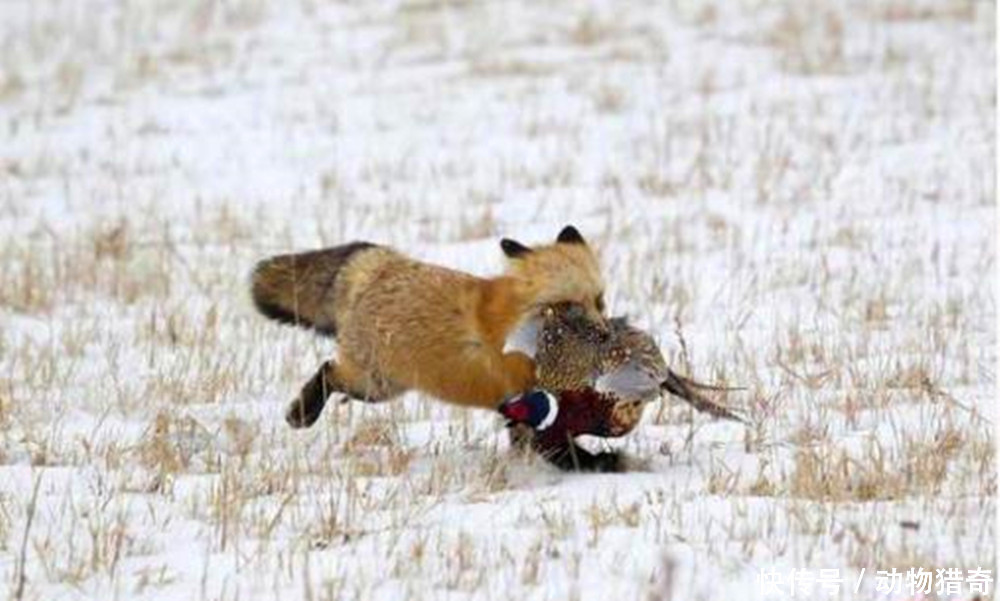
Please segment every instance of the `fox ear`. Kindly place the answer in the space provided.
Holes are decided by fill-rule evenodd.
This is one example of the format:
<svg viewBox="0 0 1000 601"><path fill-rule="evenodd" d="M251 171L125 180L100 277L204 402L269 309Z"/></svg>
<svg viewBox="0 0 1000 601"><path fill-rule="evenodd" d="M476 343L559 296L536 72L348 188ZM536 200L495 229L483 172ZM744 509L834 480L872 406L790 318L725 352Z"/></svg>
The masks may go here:
<svg viewBox="0 0 1000 601"><path fill-rule="evenodd" d="M566 225L557 236L557 243L578 244L586 245L586 242L578 230L573 225Z"/></svg>
<svg viewBox="0 0 1000 601"><path fill-rule="evenodd" d="M506 238L503 238L500 243L503 251L506 256L513 259L521 257L529 253L533 252L531 248L524 245L514 240Z"/></svg>

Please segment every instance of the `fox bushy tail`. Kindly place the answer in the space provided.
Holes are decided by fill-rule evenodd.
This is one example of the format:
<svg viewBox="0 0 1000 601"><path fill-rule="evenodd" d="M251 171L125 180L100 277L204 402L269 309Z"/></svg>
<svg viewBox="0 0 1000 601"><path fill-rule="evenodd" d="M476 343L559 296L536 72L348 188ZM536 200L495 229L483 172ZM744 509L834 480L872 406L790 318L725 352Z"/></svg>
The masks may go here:
<svg viewBox="0 0 1000 601"><path fill-rule="evenodd" d="M335 336L337 332L334 301L335 284L344 267L358 253L376 246L366 242L355 242L344 245L310 252L280 255L263 260L256 265L251 278L251 293L254 304L262 314L277 321L314 329L320 333Z"/></svg>

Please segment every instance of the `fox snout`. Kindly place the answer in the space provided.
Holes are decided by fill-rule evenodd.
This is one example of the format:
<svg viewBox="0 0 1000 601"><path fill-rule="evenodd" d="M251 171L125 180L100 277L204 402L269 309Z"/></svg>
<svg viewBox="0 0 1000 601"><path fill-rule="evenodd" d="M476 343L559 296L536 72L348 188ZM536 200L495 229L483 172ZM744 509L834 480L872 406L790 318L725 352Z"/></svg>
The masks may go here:
<svg viewBox="0 0 1000 601"><path fill-rule="evenodd" d="M592 318L599 340L602 343L607 342L611 336L611 330L609 321L603 316L598 314L596 318Z"/></svg>
<svg viewBox="0 0 1000 601"><path fill-rule="evenodd" d="M589 323L592 335L597 336L601 342L607 341L611 334L611 321L597 308L589 307L581 303L573 302L563 302L545 306L541 311L541 317L546 320L555 320L583 322Z"/></svg>

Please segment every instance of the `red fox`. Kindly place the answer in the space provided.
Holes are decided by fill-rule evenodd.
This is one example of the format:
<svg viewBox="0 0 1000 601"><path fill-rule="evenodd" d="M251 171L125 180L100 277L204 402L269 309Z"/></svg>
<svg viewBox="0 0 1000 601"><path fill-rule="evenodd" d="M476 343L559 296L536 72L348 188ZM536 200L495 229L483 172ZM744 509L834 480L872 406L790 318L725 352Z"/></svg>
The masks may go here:
<svg viewBox="0 0 1000 601"><path fill-rule="evenodd" d="M504 276L484 278L411 259L390 248L361 241L318 251L276 256L258 263L252 275L252 298L260 313L279 321L308 327L338 339L338 359L325 361L285 412L287 422L295 428L308 427L317 421L330 394L337 391L353 398L368 401L388 400L408 390L419 390L448 403L494 410L505 398L533 388L535 368L533 361L521 352L504 352L505 339L526 320L538 315L543 307L556 303L577 303L596 324L604 324L603 282L596 257L577 229L569 225L560 232L555 243L532 248L506 238L500 243L509 263Z"/></svg>

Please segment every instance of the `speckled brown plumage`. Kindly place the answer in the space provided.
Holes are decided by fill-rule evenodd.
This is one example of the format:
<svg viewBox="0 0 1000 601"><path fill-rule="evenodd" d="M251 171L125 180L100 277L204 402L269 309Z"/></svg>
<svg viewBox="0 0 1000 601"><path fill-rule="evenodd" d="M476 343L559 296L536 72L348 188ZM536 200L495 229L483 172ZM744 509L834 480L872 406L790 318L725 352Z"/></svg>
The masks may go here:
<svg viewBox="0 0 1000 601"><path fill-rule="evenodd" d="M695 409L726 419L742 421L739 416L717 402L706 397L701 391L720 389L700 384L678 375L669 369L658 346L650 335L628 324L626 319L619 317L603 323L593 322L578 308L570 304L560 304L543 309L535 351L537 387L550 391L557 398L560 408L557 421L543 431L534 432L531 447L551 462L564 469L611 471L620 469L620 458L614 453L591 454L574 444L573 438L584 433L602 437L618 437L630 433L639 423L646 405L667 392L691 404Z"/></svg>
<svg viewBox="0 0 1000 601"><path fill-rule="evenodd" d="M612 437L629 433L640 420L645 404L660 397L664 391L674 395L689 403L696 409L720 418L743 421L737 414L703 394L703 390L720 390L682 377L669 369L657 344L649 334L628 324L624 318L615 318L604 324L596 324L570 305L557 305L544 310L536 357L536 379L540 387L554 391L583 389L591 386L600 392L611 394L616 400L613 408Z"/></svg>

